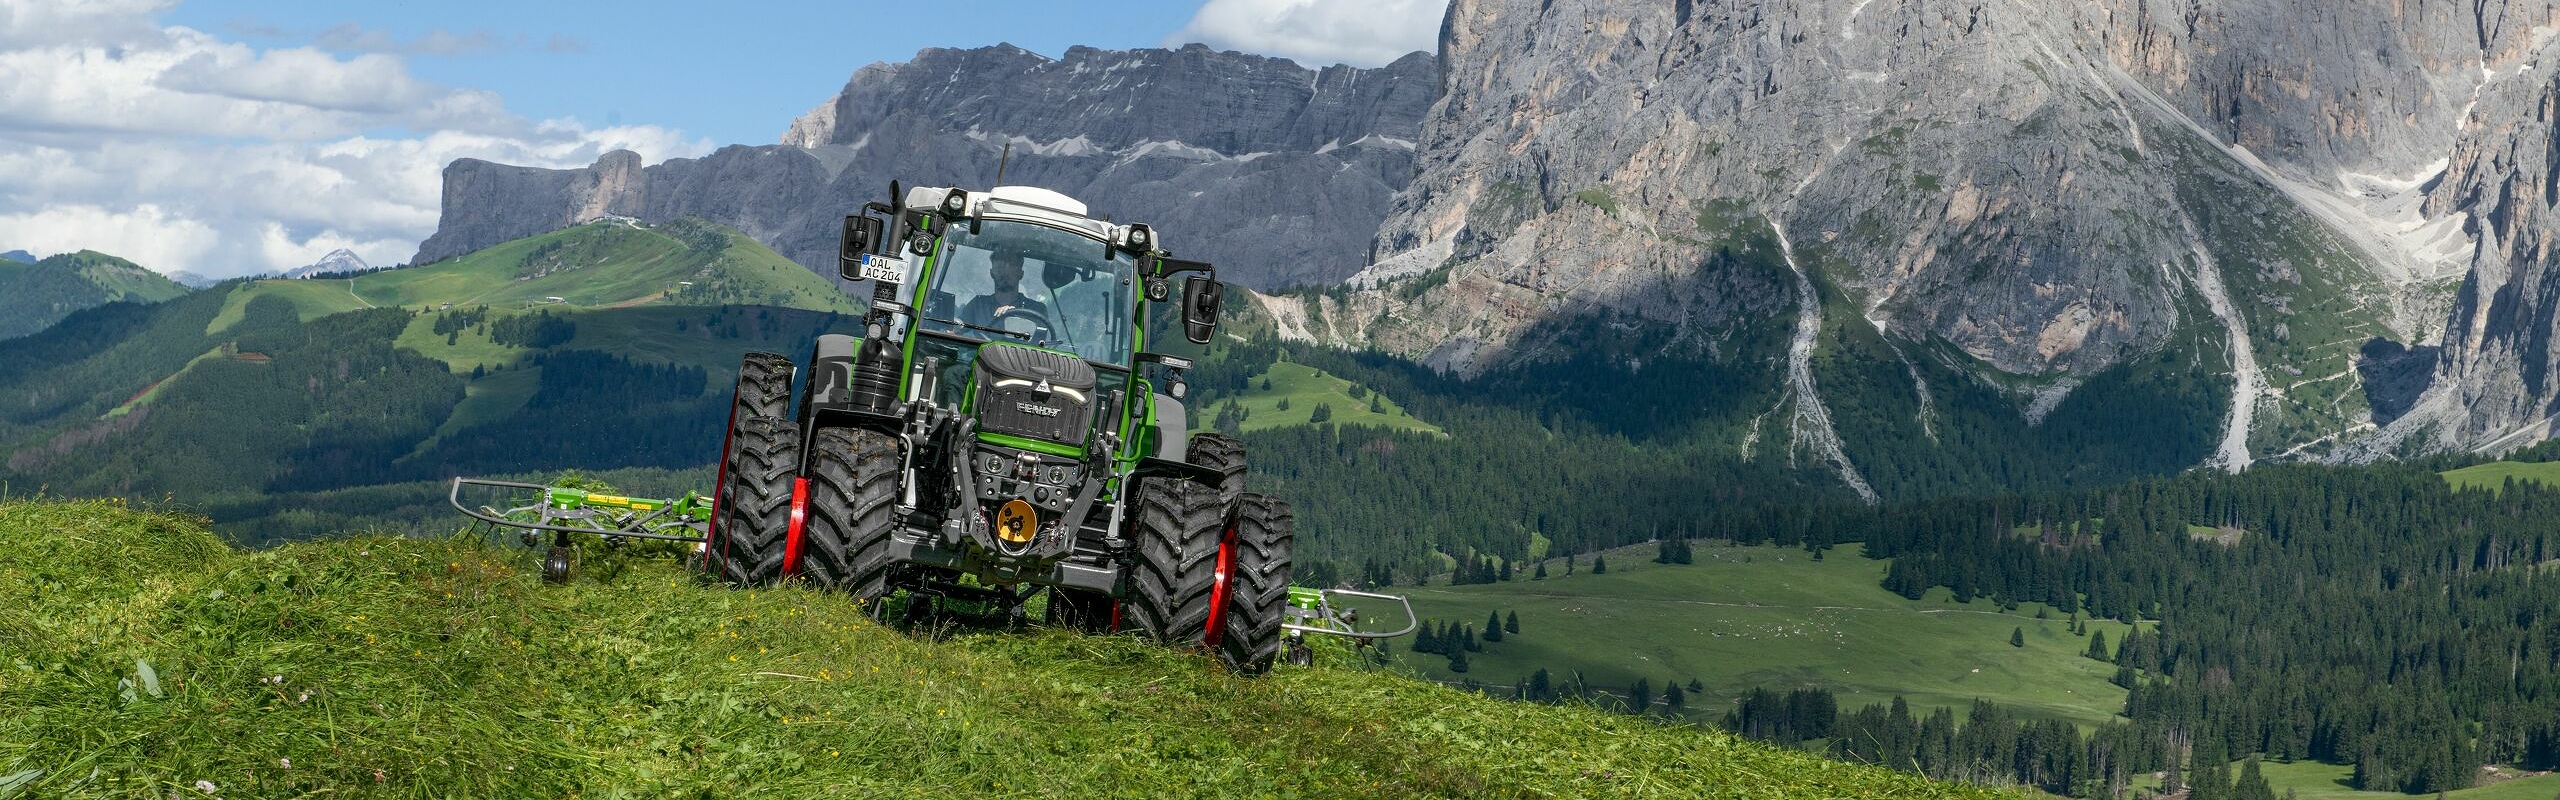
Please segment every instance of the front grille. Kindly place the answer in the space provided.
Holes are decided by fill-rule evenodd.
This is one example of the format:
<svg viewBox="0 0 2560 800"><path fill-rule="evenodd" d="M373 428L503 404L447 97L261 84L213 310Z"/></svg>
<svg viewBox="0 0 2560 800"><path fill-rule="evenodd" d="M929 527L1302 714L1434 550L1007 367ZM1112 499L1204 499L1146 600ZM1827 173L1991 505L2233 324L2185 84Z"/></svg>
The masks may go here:
<svg viewBox="0 0 2560 800"><path fill-rule="evenodd" d="M976 363L975 409L981 431L1028 437L1080 447L1084 444L1091 426L1095 374L1088 364L1072 356L1014 345L990 344L981 347Z"/></svg>

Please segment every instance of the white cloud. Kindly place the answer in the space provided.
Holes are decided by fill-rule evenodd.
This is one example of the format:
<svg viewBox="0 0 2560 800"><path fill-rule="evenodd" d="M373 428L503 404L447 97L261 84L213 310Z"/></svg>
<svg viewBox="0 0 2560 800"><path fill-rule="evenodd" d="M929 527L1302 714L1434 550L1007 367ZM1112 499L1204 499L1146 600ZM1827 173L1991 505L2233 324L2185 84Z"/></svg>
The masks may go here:
<svg viewBox="0 0 2560 800"><path fill-rule="evenodd" d="M443 165L463 156L544 167L583 166L611 149L632 149L649 161L707 153L712 143L654 126L587 127L572 120L532 121L510 114L492 92L438 86L414 77L399 57L375 52L342 58L315 48L258 49L196 30L152 24L165 0L0 0L0 127L0 228L0 250L23 248L40 255L86 248L120 255L162 271L187 270L218 277L297 267L344 246L375 265L404 262L438 222ZM467 48L471 44L419 40L414 49Z"/></svg>
<svg viewBox="0 0 2560 800"><path fill-rule="evenodd" d="M113 254L150 266L192 263L199 261L222 244L222 235L203 222L175 215L155 204L145 203L120 212L89 205L56 206L25 213L0 214L0 241L11 242L10 249L22 249L41 256L87 249Z"/></svg>
<svg viewBox="0 0 2560 800"><path fill-rule="evenodd" d="M1288 58L1312 68L1340 63L1366 67L1380 66L1413 51L1435 51L1439 27L1449 4L1448 0L1208 0L1186 26L1164 40L1168 47L1196 41L1214 47Z"/></svg>

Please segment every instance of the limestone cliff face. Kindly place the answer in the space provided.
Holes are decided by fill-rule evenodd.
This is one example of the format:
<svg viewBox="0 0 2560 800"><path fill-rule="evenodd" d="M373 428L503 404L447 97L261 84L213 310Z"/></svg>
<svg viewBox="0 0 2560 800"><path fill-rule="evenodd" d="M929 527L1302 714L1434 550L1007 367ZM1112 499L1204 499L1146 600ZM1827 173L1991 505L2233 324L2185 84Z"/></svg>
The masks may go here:
<svg viewBox="0 0 2560 800"><path fill-rule="evenodd" d="M884 199L888 183L992 186L1006 145L1012 148L1003 181L1056 189L1087 201L1096 213L1153 223L1181 255L1213 260L1227 277L1259 287L1334 283L1367 263L1370 240L1392 197L1411 178L1415 136L1435 92L1436 61L1420 52L1378 69L1306 69L1286 60L1194 47L1177 50L1112 51L1078 47L1056 60L1009 46L925 50L905 64L874 64L857 71L839 95L792 123L779 146L725 148L709 156L643 167L620 153L582 171L532 170L465 160L448 167L443 223L418 253L420 263L614 212L652 220L692 215L731 225L811 268L831 273L838 221L866 201Z"/></svg>
<svg viewBox="0 0 2560 800"><path fill-rule="evenodd" d="M1364 291L1311 315L1299 300L1272 301L1284 318L1324 321L1299 335L1380 344L1465 373L1552 351L1538 331L1560 315L1632 316L1673 331L1744 329L1798 316L1796 294L1821 291L1813 312L1832 322L1857 318L1896 341L1952 344L1992 380L2061 387L2166 347L2204 347L2234 375L2233 414L2217 463L2324 453L2396 419L2417 387L2366 385L2358 348L2374 341L2445 349L2436 385L2463 384L2456 400L2430 400L2399 429L2460 418L2453 440L2469 441L2547 409L2559 389L2530 369L2511 379L2493 373L2528 351L2548 367L2549 301L2486 307L2519 263L2540 264L2550 213L2551 77L2534 69L2556 22L2549 0L2292 2L2248 0L1903 3L1841 0L1640 3L1626 0L1456 0L1442 29L1443 94L1423 126L1418 174L1378 233L1376 262L1350 282ZM1745 274L1709 276L1741 224L1782 236L1804 281Z"/></svg>

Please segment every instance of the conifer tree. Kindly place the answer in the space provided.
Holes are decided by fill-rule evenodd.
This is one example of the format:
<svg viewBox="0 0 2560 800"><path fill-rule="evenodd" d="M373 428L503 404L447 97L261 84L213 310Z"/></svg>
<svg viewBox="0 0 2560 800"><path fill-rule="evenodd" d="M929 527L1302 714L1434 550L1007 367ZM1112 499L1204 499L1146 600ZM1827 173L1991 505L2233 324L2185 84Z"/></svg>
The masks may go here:
<svg viewBox="0 0 2560 800"><path fill-rule="evenodd" d="M1642 714L1650 707L1652 692L1649 679L1639 678L1629 690L1629 714Z"/></svg>
<svg viewBox="0 0 2560 800"><path fill-rule="evenodd" d="M1536 566L1531 580L1545 580L1547 577L1546 563L1542 560Z"/></svg>
<svg viewBox="0 0 2560 800"><path fill-rule="evenodd" d="M2102 662L2112 661L2111 655L2107 649L2103 631L2099 631L2092 634L2089 648L2084 656L2088 658Z"/></svg>
<svg viewBox="0 0 2560 800"><path fill-rule="evenodd" d="M1499 612L1489 612L1488 624L1483 637L1484 642L1501 642L1503 637L1503 628L1499 616Z"/></svg>
<svg viewBox="0 0 2560 800"><path fill-rule="evenodd" d="M1682 710L1685 705L1686 694L1680 685L1676 683L1668 683L1664 691L1664 703L1666 707L1674 711Z"/></svg>
<svg viewBox="0 0 2560 800"><path fill-rule="evenodd" d="M2263 776L2260 766L2260 759L2254 755L2244 761L2239 777L2234 788L2233 800L2275 800L2275 795Z"/></svg>
<svg viewBox="0 0 2560 800"><path fill-rule="evenodd" d="M1607 570L1605 559L1605 555L1595 555L1593 571L1595 575L1600 574L1606 574Z"/></svg>
<svg viewBox="0 0 2560 800"><path fill-rule="evenodd" d="M1449 670L1454 673L1466 673L1469 669L1469 664L1465 648L1452 648L1449 658Z"/></svg>
<svg viewBox="0 0 2560 800"><path fill-rule="evenodd" d="M2025 643L2023 636L2023 630L2021 626L2018 628L2013 628L2013 632L2009 642L2012 647L2024 647Z"/></svg>
<svg viewBox="0 0 2560 800"><path fill-rule="evenodd" d="M1503 628L1506 633L1511 634L1516 634L1520 632L1519 619L1515 610L1507 613L1504 620Z"/></svg>

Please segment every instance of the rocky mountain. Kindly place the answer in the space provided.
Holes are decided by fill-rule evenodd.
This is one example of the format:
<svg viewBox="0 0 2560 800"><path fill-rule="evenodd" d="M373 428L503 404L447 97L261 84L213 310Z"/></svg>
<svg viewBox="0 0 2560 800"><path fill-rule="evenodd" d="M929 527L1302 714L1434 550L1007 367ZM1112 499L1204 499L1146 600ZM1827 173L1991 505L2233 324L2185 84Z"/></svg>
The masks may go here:
<svg viewBox="0 0 2560 800"><path fill-rule="evenodd" d="M25 264L34 264L40 259L24 250L11 250L0 254L0 260L14 261Z"/></svg>
<svg viewBox="0 0 2560 800"><path fill-rule="evenodd" d="M144 267L111 255L86 250L52 256L30 264L0 258L0 340L19 337L40 332L78 311L117 301L159 302L185 294L189 289Z"/></svg>
<svg viewBox="0 0 2560 800"><path fill-rule="evenodd" d="M190 271L182 270L166 274L169 279L189 289L203 289L219 283L222 279L214 278Z"/></svg>
<svg viewBox="0 0 2560 800"><path fill-rule="evenodd" d="M358 272L373 268L349 249L340 248L332 251L314 263L285 271L281 277L293 279L300 279L322 274Z"/></svg>
<svg viewBox="0 0 2560 800"><path fill-rule="evenodd" d="M1918 412L1901 423L1937 441L1928 412L1950 379L1994 389L2027 427L2083 403L2074 388L2103 378L2157 382L2167 361L2203 365L2222 406L2206 461L2234 469L2265 457L2353 457L2541 438L2560 392L2545 271L2556 226L2552 108L2560 91L2543 64L2560 9L2544 1L2288 3L2260 0L1879 3L1857 0L1638 3L1621 0L1456 0L1442 30L1443 93L1423 126L1417 178L1398 199L1348 297L1274 297L1268 304L1294 336L1380 346L1465 375L1598 350L1759 366L1779 396L1740 439L1747 453L1767 420L1780 420L1786 446L1859 481L1842 442L1878 432L1840 429L1825 403L1841 352L1871 339L1912 383L1894 392Z"/></svg>
<svg viewBox="0 0 2560 800"><path fill-rule="evenodd" d="M1376 225L1413 172L1415 139L1437 89L1436 59L1418 52L1385 67L1307 69L1287 60L1206 49L1112 51L1077 47L1054 59L1006 45L968 50L928 49L907 63L870 65L856 72L841 93L792 124L778 145L726 147L706 157L644 166L636 154L615 151L585 169L547 170L460 159L446 168L442 221L412 262L425 263L597 217L618 214L652 222L694 216L735 227L815 270L831 274L839 220L862 203L883 199L888 183L980 186L995 184L1001 154L1011 146L1004 182L1043 186L1086 199L1097 213L1153 222L1182 255L1214 260L1228 277L1256 287L1335 283L1365 265Z"/></svg>

